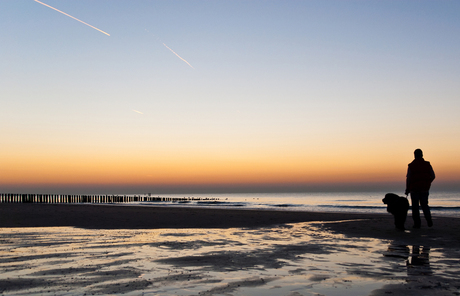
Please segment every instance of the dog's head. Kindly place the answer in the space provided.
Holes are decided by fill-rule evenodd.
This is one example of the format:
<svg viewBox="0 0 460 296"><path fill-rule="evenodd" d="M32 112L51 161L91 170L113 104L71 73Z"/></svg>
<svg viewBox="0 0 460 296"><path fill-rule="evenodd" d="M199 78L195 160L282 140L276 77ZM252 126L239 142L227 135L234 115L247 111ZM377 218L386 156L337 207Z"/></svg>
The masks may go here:
<svg viewBox="0 0 460 296"><path fill-rule="evenodd" d="M387 193L383 199L382 200L383 203L389 205L387 204L391 204L395 202L399 199L400 199L400 196L397 195L393 193Z"/></svg>

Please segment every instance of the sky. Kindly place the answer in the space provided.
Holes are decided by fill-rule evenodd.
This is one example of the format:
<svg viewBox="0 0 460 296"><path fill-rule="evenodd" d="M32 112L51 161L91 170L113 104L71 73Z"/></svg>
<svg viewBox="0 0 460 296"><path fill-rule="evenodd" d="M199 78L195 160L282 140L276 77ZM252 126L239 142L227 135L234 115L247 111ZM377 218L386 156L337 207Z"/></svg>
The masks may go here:
<svg viewBox="0 0 460 296"><path fill-rule="evenodd" d="M166 193L365 190L371 189L404 192L406 170L416 148L421 148L436 172L433 190L459 190L460 183L460 2L455 0L315 1L254 1L53 0L0 0L0 192L39 193Z"/></svg>

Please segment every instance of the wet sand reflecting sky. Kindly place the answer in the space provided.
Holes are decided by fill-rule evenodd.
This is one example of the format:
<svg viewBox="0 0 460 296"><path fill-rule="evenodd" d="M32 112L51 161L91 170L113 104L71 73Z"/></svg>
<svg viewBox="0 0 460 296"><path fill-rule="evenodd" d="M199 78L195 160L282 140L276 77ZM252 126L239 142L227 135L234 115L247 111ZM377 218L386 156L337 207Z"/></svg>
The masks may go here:
<svg viewBox="0 0 460 296"><path fill-rule="evenodd" d="M369 295L373 290L376 296L380 288L384 286L435 279L442 282L442 278L453 279L459 271L457 258L448 258L438 249L420 246L401 246L389 241L370 238L349 238L322 230L321 223L300 223L292 225L254 229L170 229L148 230L89 230L65 227L57 228L0 228L0 291L5 295L24 295L31 294L54 295L112 294L123 293L130 295L237 295L345 295Z"/></svg>

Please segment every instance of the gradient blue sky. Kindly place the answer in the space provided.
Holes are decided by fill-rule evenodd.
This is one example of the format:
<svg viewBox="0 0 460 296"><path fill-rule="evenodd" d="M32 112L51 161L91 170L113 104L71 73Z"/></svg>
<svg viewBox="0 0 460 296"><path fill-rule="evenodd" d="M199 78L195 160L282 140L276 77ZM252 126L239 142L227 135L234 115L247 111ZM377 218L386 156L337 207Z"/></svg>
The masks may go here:
<svg viewBox="0 0 460 296"><path fill-rule="evenodd" d="M0 191L46 191L61 190L101 192L113 191L129 193L182 190L240 190L254 188L323 188L351 184L357 188L373 184L403 186L405 171L415 148L422 148L437 172L436 189L458 186L460 179L460 1L190 1L48 0L44 2L110 34L106 35L32 0L1 0L0 6ZM174 55L164 44L194 67Z"/></svg>

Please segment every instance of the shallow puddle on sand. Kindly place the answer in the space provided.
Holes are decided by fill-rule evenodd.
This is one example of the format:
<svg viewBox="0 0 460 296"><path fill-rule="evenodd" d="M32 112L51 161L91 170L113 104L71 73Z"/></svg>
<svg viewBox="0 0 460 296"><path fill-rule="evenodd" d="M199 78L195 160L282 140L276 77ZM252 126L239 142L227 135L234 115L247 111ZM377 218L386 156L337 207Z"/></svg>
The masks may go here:
<svg viewBox="0 0 460 296"><path fill-rule="evenodd" d="M453 277L458 271L458 261L446 258L436 249L427 250L417 246L400 246L391 242L368 238L347 238L341 235L334 235L321 229L321 223L299 223L277 227L250 229L170 229L148 230L91 230L71 228L44 228L0 229L0 292L4 295L25 295L29 294L58 295L108 294L145 295L287 295L291 296L308 295L366 295L386 284L405 283L410 276L430 276L450 270ZM406 262L419 263L406 266Z"/></svg>

